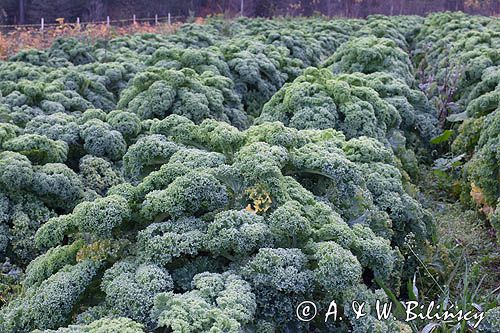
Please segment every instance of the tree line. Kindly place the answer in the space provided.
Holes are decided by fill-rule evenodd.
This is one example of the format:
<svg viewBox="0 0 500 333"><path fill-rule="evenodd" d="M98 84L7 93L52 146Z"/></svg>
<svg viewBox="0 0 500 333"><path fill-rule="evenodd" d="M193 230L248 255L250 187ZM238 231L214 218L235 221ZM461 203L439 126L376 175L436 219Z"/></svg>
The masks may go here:
<svg viewBox="0 0 500 333"><path fill-rule="evenodd" d="M463 11L474 14L491 15L500 15L500 0L190 0L181 2L176 0L8 0L1 0L0 5L0 24L21 24L38 23L41 17L45 18L46 22L52 22L57 18L64 18L68 21L75 21L78 16L81 20L92 21L102 20L109 16L115 19L131 18L134 14L138 17L153 17L157 14L164 17L168 13L179 16L205 16L215 14L224 14L229 16L242 15L256 17L268 17L284 15L296 16L301 15L309 16L316 14L331 16L364 17L373 14L395 15L408 14L424 15L430 12L441 11Z"/></svg>

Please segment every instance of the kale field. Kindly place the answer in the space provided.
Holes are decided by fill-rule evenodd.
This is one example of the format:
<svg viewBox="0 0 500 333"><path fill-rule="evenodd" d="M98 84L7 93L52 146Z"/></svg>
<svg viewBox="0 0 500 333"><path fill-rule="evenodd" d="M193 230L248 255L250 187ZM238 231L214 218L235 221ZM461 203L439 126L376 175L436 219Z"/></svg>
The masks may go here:
<svg viewBox="0 0 500 333"><path fill-rule="evenodd" d="M57 39L49 49L23 51L0 63L0 332L75 333L154 332L173 333L458 332L500 332L500 251L495 232L500 232L500 19L492 17L472 16L461 13L440 13L427 16L370 16L365 20L324 18L207 20L201 24L185 24L172 34L135 34L108 40ZM401 302L438 303L442 308L481 313L484 317L443 319L438 316L408 320ZM298 305L305 301L314 301L318 316L301 321ZM374 308L377 300L392 304L394 317L379 319ZM339 319L324 320L333 300L339 305ZM365 302L366 315L357 319L351 302Z"/></svg>

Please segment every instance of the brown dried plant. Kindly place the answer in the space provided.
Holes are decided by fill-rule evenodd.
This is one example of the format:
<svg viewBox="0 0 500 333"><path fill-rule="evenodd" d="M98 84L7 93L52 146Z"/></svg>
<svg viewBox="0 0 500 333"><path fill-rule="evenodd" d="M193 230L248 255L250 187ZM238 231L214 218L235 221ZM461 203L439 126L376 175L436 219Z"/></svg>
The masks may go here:
<svg viewBox="0 0 500 333"><path fill-rule="evenodd" d="M104 23L88 24L82 25L65 23L63 19L58 19L56 24L47 26L42 32L39 27L19 27L7 32L0 32L0 60L4 60L22 50L31 49L42 49L50 47L54 40L60 37L75 37L79 39L93 41L97 39L110 39L121 36L126 35L148 33L169 34L175 32L179 26L178 22L170 25L162 23L156 25L148 23L141 23L129 24L122 26L108 26Z"/></svg>

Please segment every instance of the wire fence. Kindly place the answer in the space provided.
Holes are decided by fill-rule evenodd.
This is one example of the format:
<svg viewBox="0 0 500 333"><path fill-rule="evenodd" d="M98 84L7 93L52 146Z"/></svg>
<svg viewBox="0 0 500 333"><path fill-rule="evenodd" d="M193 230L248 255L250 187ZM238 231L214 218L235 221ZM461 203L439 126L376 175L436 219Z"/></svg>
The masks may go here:
<svg viewBox="0 0 500 333"><path fill-rule="evenodd" d="M75 22L69 22L62 18L60 22L50 23L45 22L45 18L40 18L40 23L34 24L12 24L0 25L0 30L29 29L38 28L42 30L59 27L63 24L78 26L84 27L88 25L96 25L119 26L130 24L147 23L156 25L161 24L166 24L170 25L175 23L184 22L187 20L187 16L172 16L170 13L166 16L161 16L155 15L154 17L142 18L137 18L135 14L131 19L111 19L107 16L106 20L98 21L91 21L81 22L79 17Z"/></svg>

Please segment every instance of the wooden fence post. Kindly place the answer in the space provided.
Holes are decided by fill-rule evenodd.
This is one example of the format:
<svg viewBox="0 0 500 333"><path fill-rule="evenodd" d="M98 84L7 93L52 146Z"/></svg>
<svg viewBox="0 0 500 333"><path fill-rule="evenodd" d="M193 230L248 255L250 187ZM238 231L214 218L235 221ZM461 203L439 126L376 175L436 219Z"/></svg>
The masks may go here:
<svg viewBox="0 0 500 333"><path fill-rule="evenodd" d="M155 14L155 25L158 25L158 16L159 15Z"/></svg>
<svg viewBox="0 0 500 333"><path fill-rule="evenodd" d="M80 19L81 18L77 17L77 25L80 25Z"/></svg>
<svg viewBox="0 0 500 333"><path fill-rule="evenodd" d="M171 15L169 11L168 16L168 25L171 25Z"/></svg>
<svg viewBox="0 0 500 333"><path fill-rule="evenodd" d="M133 14L133 23L135 26L136 22L136 16L137 15Z"/></svg>
<svg viewBox="0 0 500 333"><path fill-rule="evenodd" d="M42 16L41 21L41 26L40 30L43 31L44 29L44 19Z"/></svg>
<svg viewBox="0 0 500 333"><path fill-rule="evenodd" d="M106 26L109 27L110 25L110 18L111 17L107 16L106 21Z"/></svg>

